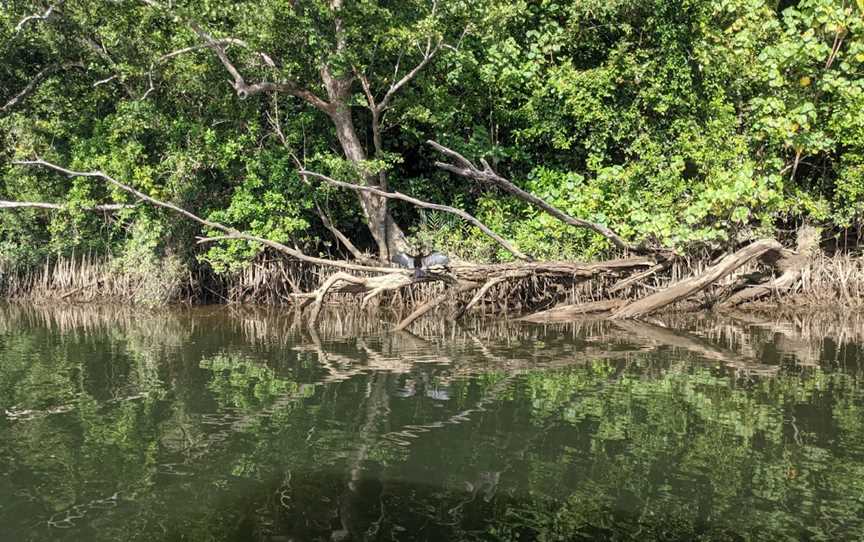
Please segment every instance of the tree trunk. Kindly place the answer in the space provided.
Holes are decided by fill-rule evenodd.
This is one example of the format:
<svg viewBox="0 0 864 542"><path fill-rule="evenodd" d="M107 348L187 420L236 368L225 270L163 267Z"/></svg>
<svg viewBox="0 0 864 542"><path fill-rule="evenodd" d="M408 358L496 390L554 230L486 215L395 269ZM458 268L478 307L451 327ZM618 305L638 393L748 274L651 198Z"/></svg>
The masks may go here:
<svg viewBox="0 0 864 542"><path fill-rule="evenodd" d="M372 235L377 245L380 259L384 261L389 261L393 253L406 250L405 235L389 214L386 199L370 193L360 191L358 194L363 212ZM359 165L368 158L360 142L355 129L350 108L341 101L334 102L334 108L330 115L336 129L337 136L346 158L355 164ZM379 179L376 175L363 174L366 185L379 187Z"/></svg>

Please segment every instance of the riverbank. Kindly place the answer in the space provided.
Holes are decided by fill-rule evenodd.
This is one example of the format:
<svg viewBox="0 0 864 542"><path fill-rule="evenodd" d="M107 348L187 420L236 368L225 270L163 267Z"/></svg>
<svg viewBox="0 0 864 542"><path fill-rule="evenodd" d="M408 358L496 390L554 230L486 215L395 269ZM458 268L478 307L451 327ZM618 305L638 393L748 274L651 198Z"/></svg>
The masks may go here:
<svg viewBox="0 0 864 542"><path fill-rule="evenodd" d="M141 266L119 265L107 258L87 256L79 258L61 258L24 273L0 269L0 298L35 303L111 303L152 307L179 303L196 304L256 305L286 307L298 305L298 294L313 290L334 270L278 257L261 258L237 273L218 275L202 267L194 269L171 257ZM664 274L658 274L645 281L624 289L616 288L615 277L602 276L589 281L572 281L565 278L542 278L529 283L500 284L489 289L487 296L472 308L475 313L493 315L527 313L554 305L579 305L614 300L632 301L666 288L688 276L698 275L713 263L704 258L683 258ZM839 253L829 256L819 250L809 258L796 284L787 291L777 291L757 301L738 307L755 310L778 308L864 308L864 258L859 254ZM380 309L403 311L440 296L446 286L439 282L418 282L376 298L370 306ZM711 308L716 300L728 294L741 279L757 271L760 264L752 263L705 289L698 299L674 304L671 311ZM333 294L329 301L336 305L357 301L357 295ZM448 303L451 307L467 304L472 295L452 295Z"/></svg>

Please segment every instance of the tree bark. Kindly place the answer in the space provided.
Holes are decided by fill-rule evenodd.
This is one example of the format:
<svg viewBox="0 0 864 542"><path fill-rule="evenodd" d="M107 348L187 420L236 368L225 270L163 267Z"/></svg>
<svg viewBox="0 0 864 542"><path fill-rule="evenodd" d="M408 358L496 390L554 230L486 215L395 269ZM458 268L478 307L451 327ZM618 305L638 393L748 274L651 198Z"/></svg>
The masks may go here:
<svg viewBox="0 0 864 542"><path fill-rule="evenodd" d="M663 290L633 302L613 313L611 319L628 319L643 316L684 299L706 288L718 280L730 274L747 263L757 258L762 258L769 254L776 255L782 254L784 250L780 243L772 239L763 239L754 242L738 251L725 257L715 265L709 268L701 275L685 279Z"/></svg>
<svg viewBox="0 0 864 542"><path fill-rule="evenodd" d="M405 234L393 220L388 211L385 198L372 193L360 191L358 197L371 234L378 247L379 257L382 261L389 261L393 253L406 250ZM328 77L324 77L333 106L330 117L336 129L337 138L347 159L359 168L368 157L357 135L350 108L345 102L345 98L342 94L347 92L348 85ZM374 175L363 174L362 178L367 186L380 187L380 179ZM345 92L339 87L346 87Z"/></svg>

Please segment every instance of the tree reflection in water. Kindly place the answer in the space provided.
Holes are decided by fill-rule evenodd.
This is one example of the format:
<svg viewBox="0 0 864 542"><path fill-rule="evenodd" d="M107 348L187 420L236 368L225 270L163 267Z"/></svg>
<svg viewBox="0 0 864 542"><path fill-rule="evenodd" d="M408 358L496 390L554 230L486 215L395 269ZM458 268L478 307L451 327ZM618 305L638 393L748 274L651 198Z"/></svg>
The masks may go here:
<svg viewBox="0 0 864 542"><path fill-rule="evenodd" d="M286 315L209 308L141 314L115 308L60 307L48 310L5 306L0 307L0 494L0 540L440 540L705 539L864 539L864 394L862 390L862 321L860 315L765 317L751 314L615 323L593 321L541 326L486 322L418 324L414 333L388 333L386 324L359 314L324 320L319 336Z"/></svg>

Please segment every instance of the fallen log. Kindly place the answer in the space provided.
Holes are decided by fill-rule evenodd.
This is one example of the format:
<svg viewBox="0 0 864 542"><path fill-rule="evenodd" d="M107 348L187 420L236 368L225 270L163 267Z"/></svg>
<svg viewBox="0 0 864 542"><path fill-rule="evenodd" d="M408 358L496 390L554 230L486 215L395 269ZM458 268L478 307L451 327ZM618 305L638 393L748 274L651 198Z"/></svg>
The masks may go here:
<svg viewBox="0 0 864 542"><path fill-rule="evenodd" d="M772 294L791 290L799 280L813 252L818 248L819 240L819 230L810 226L803 226L798 232L796 252L785 250L778 252L776 260L770 262L773 268L781 273L779 277L769 279L759 284L744 288L734 293L720 304L720 308L731 308L746 302L755 301Z"/></svg>
<svg viewBox="0 0 864 542"><path fill-rule="evenodd" d="M453 317L458 319L474 306L491 287L509 281L524 280L537 277L565 277L573 280L582 281L605 275L615 276L651 266L655 260L645 257L634 257L605 262L589 263L565 262L516 262L499 264L479 265L462 264L453 266L444 273L431 273L419 278L413 278L402 273L367 277L360 277L342 272L338 272L324 280L321 286L313 292L294 294L295 299L313 300L309 321L310 325L316 325L325 296L329 294L360 294L365 295L360 305L365 306L370 299L386 291L394 291L414 284L436 282L442 282L456 286L445 291L419 307L397 325L396 330L403 330L415 320L439 306L449 299L472 290L479 289L477 294Z"/></svg>
<svg viewBox="0 0 864 542"><path fill-rule="evenodd" d="M704 271L701 275L685 279L663 290L628 304L613 313L610 319L624 319L637 318L651 313L696 294L722 278L727 276L749 262L767 255L773 259L780 259L785 249L774 239L763 239L754 242L734 253L722 258L720 262Z"/></svg>

